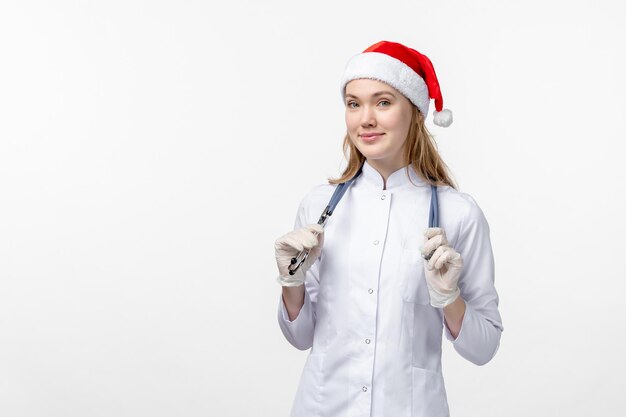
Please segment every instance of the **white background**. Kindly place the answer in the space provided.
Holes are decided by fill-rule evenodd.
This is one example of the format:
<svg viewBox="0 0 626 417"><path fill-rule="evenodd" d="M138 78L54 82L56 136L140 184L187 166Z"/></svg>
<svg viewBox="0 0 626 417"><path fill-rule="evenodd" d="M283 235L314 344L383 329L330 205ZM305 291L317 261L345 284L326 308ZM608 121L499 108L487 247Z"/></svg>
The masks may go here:
<svg viewBox="0 0 626 417"><path fill-rule="evenodd" d="M341 145L345 127L338 83L348 58L381 39L402 42L430 56L438 75L446 106L454 112L454 123L447 130L428 124L461 189L475 197L490 223L504 331L497 357L481 368L463 360L444 339L444 373L452 416L622 416L626 407L624 385L626 340L624 314L626 212L624 146L626 8L622 1L337 1L331 2L253 1L216 4L205 1L2 1L0 8L0 415L9 417L160 416L287 416L306 354L286 343L275 321L280 289L275 280L274 240L292 229L298 203L309 188L339 174L344 164Z"/></svg>

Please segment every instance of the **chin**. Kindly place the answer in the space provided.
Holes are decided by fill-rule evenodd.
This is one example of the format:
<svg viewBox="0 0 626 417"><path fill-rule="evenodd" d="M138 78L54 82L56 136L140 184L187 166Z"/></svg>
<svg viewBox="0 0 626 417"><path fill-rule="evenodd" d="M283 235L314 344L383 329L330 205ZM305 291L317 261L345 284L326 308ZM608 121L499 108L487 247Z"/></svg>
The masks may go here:
<svg viewBox="0 0 626 417"><path fill-rule="evenodd" d="M376 160L383 159L384 159L388 157L389 156L384 153L380 152L373 152L369 151L371 152L360 152L368 159Z"/></svg>

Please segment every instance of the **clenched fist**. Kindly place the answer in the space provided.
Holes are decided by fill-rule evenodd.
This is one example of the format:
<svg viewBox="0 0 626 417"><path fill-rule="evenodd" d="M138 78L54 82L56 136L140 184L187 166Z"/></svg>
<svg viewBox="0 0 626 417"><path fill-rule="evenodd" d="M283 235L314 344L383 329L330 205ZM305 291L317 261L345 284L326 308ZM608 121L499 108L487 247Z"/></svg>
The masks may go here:
<svg viewBox="0 0 626 417"><path fill-rule="evenodd" d="M421 249L422 256L426 258L430 253L434 251L433 255L425 264L425 274L430 296L430 302L433 307L442 308L454 302L460 294L458 286L458 281L461 274L463 263L461 255L448 245L448 243L445 232L442 228L429 228L424 231L425 243Z"/></svg>
<svg viewBox="0 0 626 417"><path fill-rule="evenodd" d="M311 224L302 228L294 230L275 240L275 253L279 274L277 281L283 286L293 287L303 285L305 278L305 273L320 255L323 245L323 227L318 224ZM289 274L289 267L291 264L291 259L297 257L298 253L304 249L310 249L309 253L306 259L293 276Z"/></svg>

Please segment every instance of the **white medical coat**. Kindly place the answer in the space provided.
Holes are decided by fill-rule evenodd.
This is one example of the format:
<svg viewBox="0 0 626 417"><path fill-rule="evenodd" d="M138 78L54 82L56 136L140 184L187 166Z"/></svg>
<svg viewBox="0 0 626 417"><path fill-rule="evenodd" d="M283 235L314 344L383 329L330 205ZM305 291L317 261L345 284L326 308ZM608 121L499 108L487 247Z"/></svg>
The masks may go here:
<svg viewBox="0 0 626 417"><path fill-rule="evenodd" d="M301 350L311 349L305 363L291 412L291 417L443 417L449 414L441 366L442 331L461 356L478 365L486 364L497 351L503 327L498 309L498 295L494 286L494 263L487 222L482 211L471 196L446 186L438 187L440 227L444 227L450 245L461 254L464 264L458 286L467 306L458 338L454 339L444 323L443 310L430 305L423 261L419 248L424 242L423 232L427 228L431 194L430 187L409 165L410 182L404 167L390 174L385 190L382 176L366 161L362 173L347 190L325 226L324 243L320 256L306 273L304 305L296 318L290 321L281 296L279 300L278 321L283 334L292 345ZM300 202L294 228L317 222L337 185L322 184L312 188Z"/></svg>

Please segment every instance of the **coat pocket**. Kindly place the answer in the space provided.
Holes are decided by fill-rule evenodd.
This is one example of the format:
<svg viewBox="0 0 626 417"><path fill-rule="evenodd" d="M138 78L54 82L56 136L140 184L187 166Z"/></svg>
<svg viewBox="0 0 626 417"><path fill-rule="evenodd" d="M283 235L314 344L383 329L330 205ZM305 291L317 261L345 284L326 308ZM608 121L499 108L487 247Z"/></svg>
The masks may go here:
<svg viewBox="0 0 626 417"><path fill-rule="evenodd" d="M321 395L323 382L323 373L324 353L320 354L309 354L306 360L301 376L291 412L291 417L316 417L320 415L321 409Z"/></svg>
<svg viewBox="0 0 626 417"><path fill-rule="evenodd" d="M443 377L441 373L434 372L419 368L412 368L412 417L449 417L449 411Z"/></svg>
<svg viewBox="0 0 626 417"><path fill-rule="evenodd" d="M404 248L402 252L400 270L400 277L402 285L402 296L404 301L417 303L425 305L430 305L430 298L426 281L423 260L419 248Z"/></svg>
<svg viewBox="0 0 626 417"><path fill-rule="evenodd" d="M420 368L432 372L438 372L441 368L441 356L442 342L443 316L441 310L428 305L424 305L419 303L406 303L409 307L412 314L411 329L411 363L413 367Z"/></svg>

